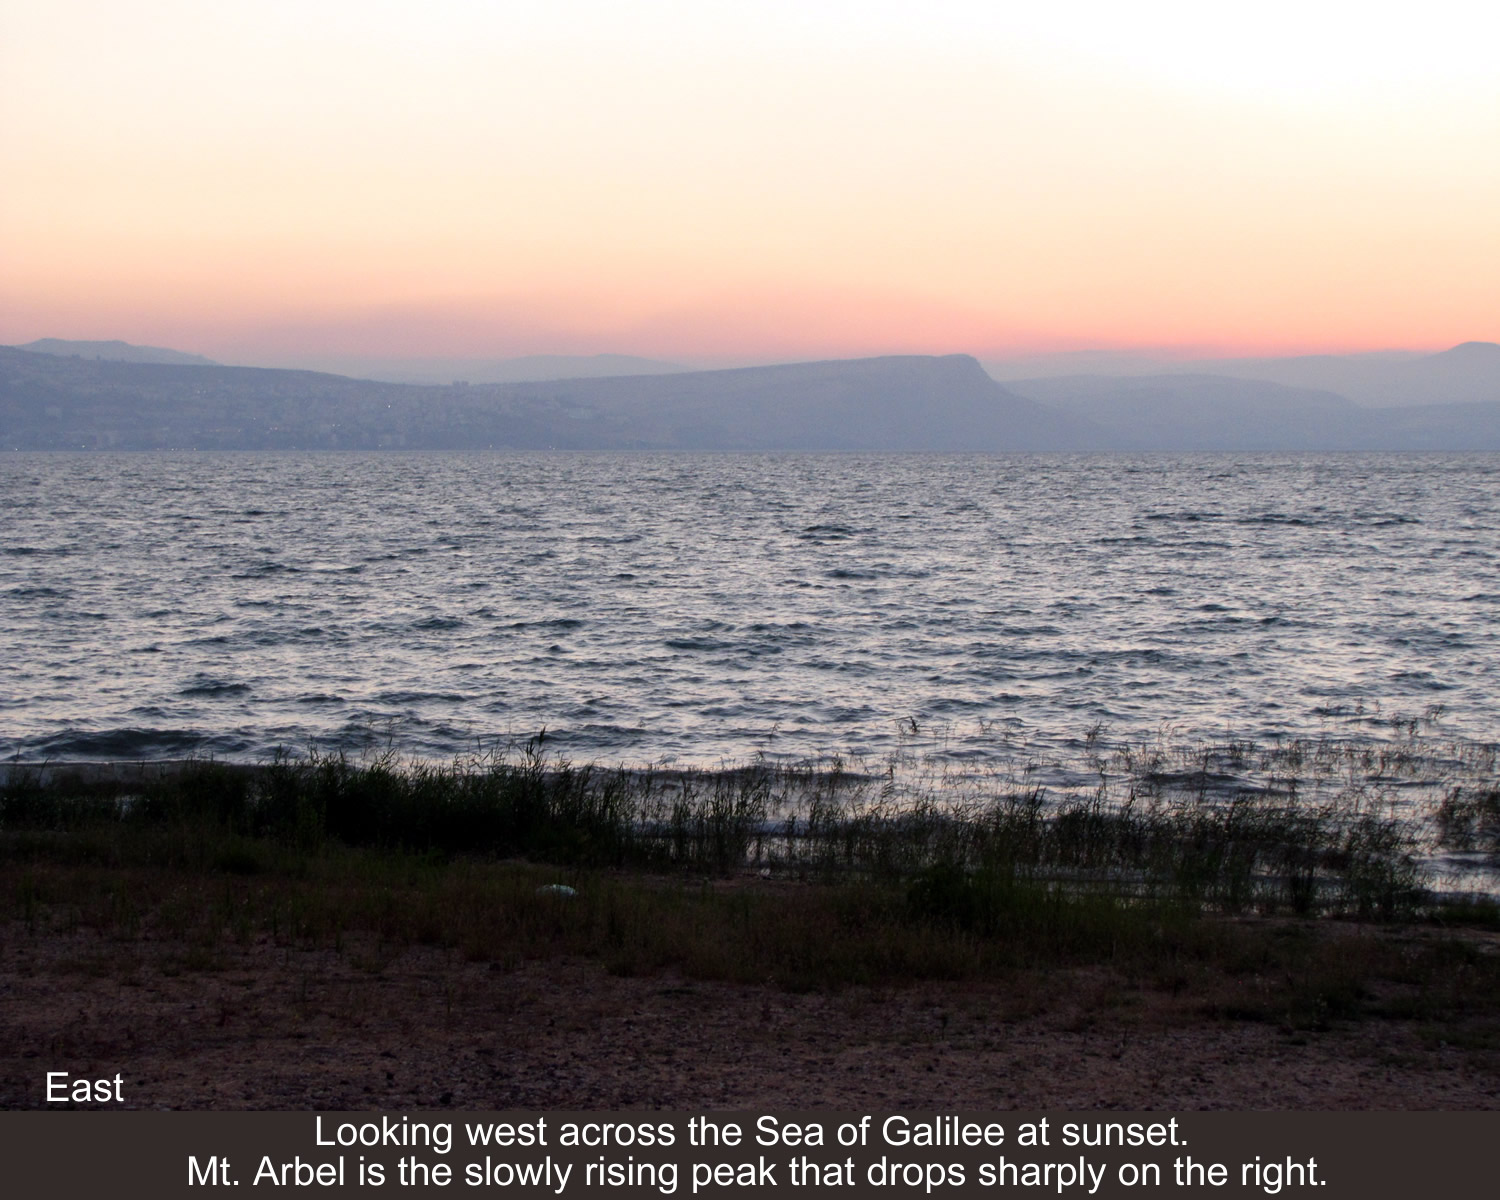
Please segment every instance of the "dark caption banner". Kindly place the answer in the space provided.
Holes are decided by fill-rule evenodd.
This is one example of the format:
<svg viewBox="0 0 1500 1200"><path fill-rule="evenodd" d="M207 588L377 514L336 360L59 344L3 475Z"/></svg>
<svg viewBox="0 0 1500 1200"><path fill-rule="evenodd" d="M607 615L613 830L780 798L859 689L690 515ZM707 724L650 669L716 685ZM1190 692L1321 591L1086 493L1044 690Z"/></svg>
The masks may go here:
<svg viewBox="0 0 1500 1200"><path fill-rule="evenodd" d="M147 1195L176 1198L237 1189L343 1196L399 1193L581 1197L722 1197L746 1194L813 1195L1118 1197L1151 1194L1317 1197L1321 1200L1493 1194L1500 1113L921 1114L796 1112L762 1113L168 1113L80 1111L0 1114L6 1192L16 1196Z"/></svg>

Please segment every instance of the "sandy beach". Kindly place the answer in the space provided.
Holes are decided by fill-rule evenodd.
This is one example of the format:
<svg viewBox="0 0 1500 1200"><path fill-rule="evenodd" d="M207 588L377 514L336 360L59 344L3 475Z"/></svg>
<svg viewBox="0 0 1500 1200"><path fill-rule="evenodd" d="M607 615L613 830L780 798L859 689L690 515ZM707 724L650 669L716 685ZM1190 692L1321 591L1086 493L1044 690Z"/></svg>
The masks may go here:
<svg viewBox="0 0 1500 1200"><path fill-rule="evenodd" d="M1491 1027L1457 1023L1442 1036L1417 1021L1363 1019L1314 1029L1214 1015L1214 996L1149 986L1097 967L1028 972L1003 981L809 993L688 980L675 973L624 979L583 958L527 961L510 970L426 947L382 951L371 938L349 937L339 950L288 949L265 939L226 950L211 970L195 969L191 946L102 939L85 931L37 938L11 923L0 955L0 1107L42 1107L45 1072L62 1068L77 1076L124 1076L124 1105L137 1108L334 1110L457 1109L963 1109L1488 1109L1500 1107L1500 1056Z"/></svg>

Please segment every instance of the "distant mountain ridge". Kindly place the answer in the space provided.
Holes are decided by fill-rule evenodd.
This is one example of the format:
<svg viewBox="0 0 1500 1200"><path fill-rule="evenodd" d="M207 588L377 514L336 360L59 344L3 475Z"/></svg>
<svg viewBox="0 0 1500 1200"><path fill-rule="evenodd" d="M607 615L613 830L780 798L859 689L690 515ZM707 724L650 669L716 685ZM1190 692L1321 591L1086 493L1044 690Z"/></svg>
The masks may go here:
<svg viewBox="0 0 1500 1200"><path fill-rule="evenodd" d="M1087 436L1075 419L1013 394L990 379L973 357L891 357L672 374L516 384L428 386L361 381L335 375L261 368L109 362L0 348L0 447L30 449L303 449L356 448L455 449L912 450L1039 450L1067 448Z"/></svg>
<svg viewBox="0 0 1500 1200"><path fill-rule="evenodd" d="M1010 386L1020 394L1075 416L1105 434L1097 449L1183 452L1226 450L1267 452L1332 448L1346 443L1365 411L1343 396L1331 392L1209 375L1161 375L1157 376L1080 376L1018 381Z"/></svg>
<svg viewBox="0 0 1500 1200"><path fill-rule="evenodd" d="M1333 391L1214 374L1082 375L995 383L972 356L897 356L704 371L524 383L425 385L380 382L306 371L168 362L131 362L0 347L0 447L11 449L563 449L588 450L1093 452L1500 451L1500 397L1371 408ZM1467 386L1500 360L1500 347L1480 342L1410 363L1434 378L1450 370Z"/></svg>
<svg viewBox="0 0 1500 1200"><path fill-rule="evenodd" d="M531 355L505 358L491 357L392 357L337 355L305 355L293 364L281 363L276 366L318 371L381 382L445 385L456 382L479 384L522 382L549 382L565 379L670 374L692 369L676 363L622 354L603 353L592 355Z"/></svg>
<svg viewBox="0 0 1500 1200"><path fill-rule="evenodd" d="M218 365L213 359L164 348L134 345L120 340L100 341L82 341L48 338L42 338L17 348L34 352L65 357L74 356L105 361L189 365Z"/></svg>
<svg viewBox="0 0 1500 1200"><path fill-rule="evenodd" d="M1120 353L1088 352L1033 357L1015 362L996 361L985 365L993 376L1009 386L1027 393L1028 386L1044 379L1096 377L1120 380L1177 375L1257 382L1338 394L1368 407L1395 407L1500 401L1500 344L1473 340L1428 356L1394 352L1271 358L1170 361Z"/></svg>
<svg viewBox="0 0 1500 1200"><path fill-rule="evenodd" d="M574 418L603 420L643 448L739 450L1051 450L1073 445L1082 432L1073 418L1026 399L993 382L971 355L900 356L773 365L648 377L568 381L566 397L578 407Z"/></svg>

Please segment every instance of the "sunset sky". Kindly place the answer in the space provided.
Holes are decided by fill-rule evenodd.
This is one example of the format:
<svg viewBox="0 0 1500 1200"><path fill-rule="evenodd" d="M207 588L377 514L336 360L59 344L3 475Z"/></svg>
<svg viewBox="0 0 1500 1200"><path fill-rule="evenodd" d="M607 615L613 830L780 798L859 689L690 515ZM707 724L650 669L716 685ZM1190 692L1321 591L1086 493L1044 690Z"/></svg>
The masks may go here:
<svg viewBox="0 0 1500 1200"><path fill-rule="evenodd" d="M1019 353L1097 347L1241 354L1440 347L1500 335L1500 7L1458 3L1038 3L568 2L317 0L0 0L0 344L42 337L119 338L267 365L322 354L491 355L615 352L706 362L905 352Z"/></svg>

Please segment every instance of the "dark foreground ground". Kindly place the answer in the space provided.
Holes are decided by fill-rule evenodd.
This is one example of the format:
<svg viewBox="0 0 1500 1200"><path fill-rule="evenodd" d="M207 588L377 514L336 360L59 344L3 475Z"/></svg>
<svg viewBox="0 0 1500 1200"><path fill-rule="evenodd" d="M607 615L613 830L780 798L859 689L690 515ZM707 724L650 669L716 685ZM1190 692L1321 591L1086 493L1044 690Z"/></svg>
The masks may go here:
<svg viewBox="0 0 1500 1200"><path fill-rule="evenodd" d="M767 986L689 980L674 971L624 978L585 958L565 956L502 967L431 947L385 948L354 934L335 949L287 948L263 936L219 954L206 970L189 945L147 939L125 944L84 931L38 937L12 921L0 949L0 1107L43 1107L46 1071L123 1079L127 1108L232 1109L848 1109L1500 1109L1500 1040L1487 1016L1433 1023L1422 1019L1238 1019L1223 998L1090 967L1018 972L1005 979L798 994Z"/></svg>

